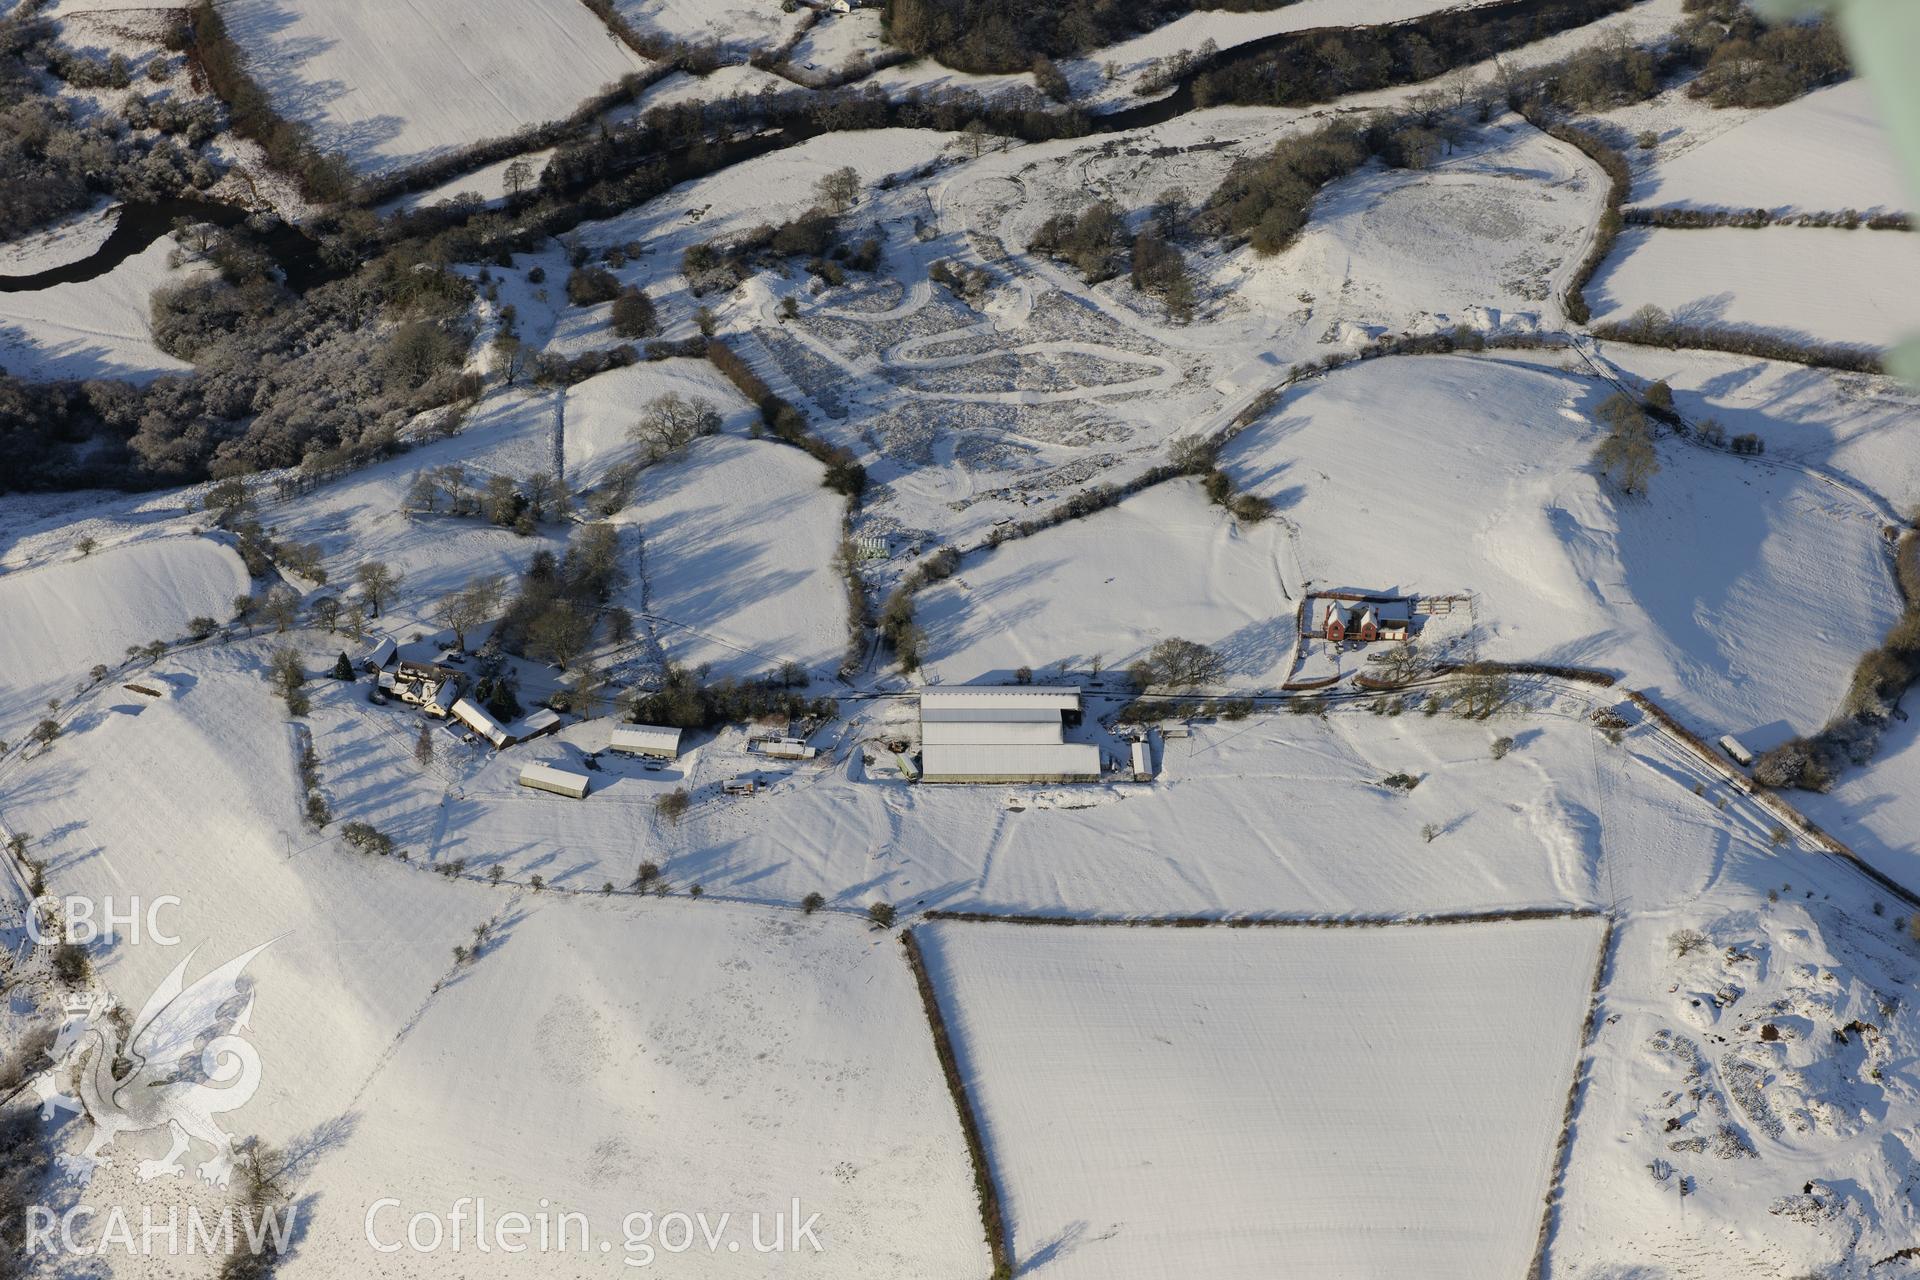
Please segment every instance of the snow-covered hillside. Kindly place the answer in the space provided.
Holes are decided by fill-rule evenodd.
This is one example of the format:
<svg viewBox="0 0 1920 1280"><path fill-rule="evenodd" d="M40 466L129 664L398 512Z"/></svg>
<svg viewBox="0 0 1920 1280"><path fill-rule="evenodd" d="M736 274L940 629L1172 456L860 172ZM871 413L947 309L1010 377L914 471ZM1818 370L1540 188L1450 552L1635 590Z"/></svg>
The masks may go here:
<svg viewBox="0 0 1920 1280"><path fill-rule="evenodd" d="M1597 323L1623 321L1643 306L1656 306L1682 324L1718 326L1780 334L1803 344L1844 343L1870 347L1886 346L1920 327L1920 243L1910 234L1818 228L1770 227L1675 230L1630 228L1590 290Z"/></svg>
<svg viewBox="0 0 1920 1280"><path fill-rule="evenodd" d="M149 317L149 298L155 290L176 282L183 275L168 265L176 246L165 236L98 278L23 292L0 292L0 365L17 376L70 379L115 378L145 381L164 374L186 372L191 366L155 347Z"/></svg>
<svg viewBox="0 0 1920 1280"><path fill-rule="evenodd" d="M278 1258L49 1246L27 1274L104 1280L678 1274L695 1278L1450 1277L1501 1280L1901 1280L1920 1241L1920 734L1909 677L1920 672L1920 393L1870 366L1870 348L1920 328L1920 247L1894 226L1651 227L1637 209L1893 214L1912 206L1881 109L1814 18L1762 36L1730 0L1640 0L1538 41L1572 3L1300 0L1254 12L1133 7L1150 31L1114 39L1115 7L771 0L217 0L238 64L195 11L1 1L0 79L17 98L0 116L0 272L58 271L70 282L1 298L0 560L0 1256L35 1203L130 1217L277 1205L298 1223ZM1302 106L1210 105L1230 79L1174 90L1174 55L1304 30ZM1837 744L1826 792L1766 791L1785 744ZM903 49L958 37L1011 72L973 75ZM87 265L113 229L171 226L138 253ZM155 347L153 295L194 272L198 312L165 307ZM1786 360L1650 344L1741 339ZM1599 329L1655 305L1679 327ZM522 1252L475 1240L520 1214ZM330 204L330 154L365 183Z"/></svg>
<svg viewBox="0 0 1920 1280"><path fill-rule="evenodd" d="M117 668L129 646L181 640L192 618L207 617L223 622L231 616L235 597L247 594L251 583L239 558L230 548L205 538L179 537L143 541L95 552L91 556L0 574L0 613L8 620L0 632L0 663L8 673L0 708L0 737L8 737L47 713L47 699L65 699L92 682L88 672L98 663Z"/></svg>

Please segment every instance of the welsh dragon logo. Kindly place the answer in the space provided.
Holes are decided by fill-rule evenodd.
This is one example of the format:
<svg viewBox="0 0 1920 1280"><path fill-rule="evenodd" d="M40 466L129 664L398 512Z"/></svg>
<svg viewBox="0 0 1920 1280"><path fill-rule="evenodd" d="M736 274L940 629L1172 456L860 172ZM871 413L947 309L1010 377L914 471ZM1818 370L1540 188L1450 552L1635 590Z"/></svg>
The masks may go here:
<svg viewBox="0 0 1920 1280"><path fill-rule="evenodd" d="M52 1048L53 1067L37 1081L43 1119L62 1109L86 1114L94 1129L84 1151L60 1155L59 1164L85 1184L97 1168L113 1164L103 1152L122 1136L167 1127L171 1144L164 1158L139 1162L136 1174L142 1181L185 1173L181 1161L195 1141L212 1148L212 1156L196 1166L199 1176L214 1185L227 1186L236 1162L235 1140L216 1117L243 1106L256 1093L261 1077L261 1063L255 1047L239 1033L249 1029L253 1005L252 982L243 976L246 967L270 942L254 948L186 986L185 977L194 952L181 961L146 1001L122 1044L110 1005L90 1004L68 1016ZM59 1082L74 1068L78 1098L59 1092Z"/></svg>

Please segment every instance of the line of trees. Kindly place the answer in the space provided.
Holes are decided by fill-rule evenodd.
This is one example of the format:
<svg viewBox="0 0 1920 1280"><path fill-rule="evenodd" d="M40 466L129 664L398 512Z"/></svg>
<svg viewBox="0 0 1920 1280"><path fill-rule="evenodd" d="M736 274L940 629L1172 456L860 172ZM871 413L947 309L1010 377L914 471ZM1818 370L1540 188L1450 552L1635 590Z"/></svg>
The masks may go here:
<svg viewBox="0 0 1920 1280"><path fill-rule="evenodd" d="M1764 786L1827 792L1847 766L1870 762L1905 693L1920 677L1920 527L1906 530L1896 545L1896 579L1904 608L1880 646L1864 654L1857 664L1839 713L1815 735L1795 738L1767 752L1755 762L1753 777Z"/></svg>
<svg viewBox="0 0 1920 1280"><path fill-rule="evenodd" d="M1614 244L1624 224L1620 211L1631 189L1631 171L1624 154L1591 130L1565 124L1552 124L1540 118L1537 111L1529 109L1526 118L1549 135L1580 150L1601 167L1608 180L1605 204L1588 251L1569 281L1563 303L1567 315L1576 323L1585 324L1591 319L1591 309L1584 292Z"/></svg>
<svg viewBox="0 0 1920 1280"><path fill-rule="evenodd" d="M628 721L682 728L700 728L748 721L771 715L782 715L792 719L811 717L824 721L838 715L838 704L832 697L808 697L794 690L792 673L776 674L753 680L722 679L708 684L700 671L669 663L658 690L632 690L620 696L619 710Z"/></svg>
<svg viewBox="0 0 1920 1280"><path fill-rule="evenodd" d="M1626 224L1667 229L1700 229L1725 227L1751 229L1780 225L1796 227L1912 231L1912 218L1905 213L1887 212L1868 215L1854 209L1797 212L1759 208L1747 209L1675 207L1646 208L1638 207L1624 210L1622 215Z"/></svg>
<svg viewBox="0 0 1920 1280"><path fill-rule="evenodd" d="M775 438L801 449L826 466L823 485L857 502L867 486L865 468L846 447L835 445L814 433L799 408L775 393L722 338L709 339L706 350L708 359L759 411L763 425Z"/></svg>
<svg viewBox="0 0 1920 1280"><path fill-rule="evenodd" d="M237 134L259 143L272 166L296 178L306 198L325 203L341 200L353 193L354 174L343 158L317 146L308 126L282 116L267 91L251 76L245 54L231 37L213 0L198 0L189 11L193 42L188 57L211 90L228 105L230 124Z"/></svg>
<svg viewBox="0 0 1920 1280"><path fill-rule="evenodd" d="M1347 94L1436 78L1452 68L1470 65L1629 8L1637 0L1506 0L1492 4L1445 10L1420 18L1389 25L1291 33L1263 43L1257 51L1235 55L1230 51L1220 65L1197 76L1193 83L1197 106L1233 104L1303 106L1329 101Z"/></svg>
<svg viewBox="0 0 1920 1280"><path fill-rule="evenodd" d="M1658 307L1648 304L1623 320L1593 326L1592 333L1596 338L1675 349L1717 350L1750 357L1785 361L1852 372L1877 373L1884 371L1879 352L1868 348L1816 342L1806 338L1726 325L1708 325L1677 322Z"/></svg>
<svg viewBox="0 0 1920 1280"><path fill-rule="evenodd" d="M1022 0L887 0L882 9L882 33L890 43L914 55L928 55L955 69L979 73L1027 72L1038 64L1050 67L1052 58L1075 56L1153 29L1196 8L1189 0L1066 0L1061 4L1039 5Z"/></svg>

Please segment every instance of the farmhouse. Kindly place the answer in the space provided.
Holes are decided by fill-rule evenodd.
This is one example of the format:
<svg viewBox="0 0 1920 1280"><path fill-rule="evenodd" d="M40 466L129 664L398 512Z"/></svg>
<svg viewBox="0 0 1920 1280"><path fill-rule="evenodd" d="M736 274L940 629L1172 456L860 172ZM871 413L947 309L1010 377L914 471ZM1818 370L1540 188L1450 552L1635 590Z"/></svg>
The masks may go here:
<svg viewBox="0 0 1920 1280"><path fill-rule="evenodd" d="M1064 725L1080 718L1080 692L1073 686L966 686L922 691L921 696L922 780L929 782L1089 781L1098 779L1102 770L1098 746L1064 741Z"/></svg>
<svg viewBox="0 0 1920 1280"><path fill-rule="evenodd" d="M619 726L613 730L610 746L612 750L628 754L673 759L678 757L681 732L678 728L644 725Z"/></svg>
<svg viewBox="0 0 1920 1280"><path fill-rule="evenodd" d="M1348 642L1403 641L1408 638L1410 627L1410 612L1406 600L1346 602L1330 599L1325 602L1323 628L1326 640L1333 644Z"/></svg>
<svg viewBox="0 0 1920 1280"><path fill-rule="evenodd" d="M460 688L460 674L448 668L430 664L402 660L390 671L382 672L379 681L381 686L403 701L428 708L431 714L444 715L451 706Z"/></svg>

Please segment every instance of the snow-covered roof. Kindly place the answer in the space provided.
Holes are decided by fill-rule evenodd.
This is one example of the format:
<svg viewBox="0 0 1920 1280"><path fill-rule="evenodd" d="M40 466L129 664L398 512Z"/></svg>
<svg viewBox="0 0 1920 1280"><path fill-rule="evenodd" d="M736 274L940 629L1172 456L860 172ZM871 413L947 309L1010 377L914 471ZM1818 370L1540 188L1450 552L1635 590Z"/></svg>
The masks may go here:
<svg viewBox="0 0 1920 1280"><path fill-rule="evenodd" d="M1076 686L1048 686L1018 685L1014 686L963 686L923 689L920 695L923 718L928 710L980 709L999 710L1042 707L1076 711L1080 705L1080 689Z"/></svg>
<svg viewBox="0 0 1920 1280"><path fill-rule="evenodd" d="M677 756L681 732L678 728L644 725L618 726L612 732L611 749L619 751L668 754Z"/></svg>
<svg viewBox="0 0 1920 1280"><path fill-rule="evenodd" d="M923 723L1013 723L1059 724L1061 716L1061 707L1049 704L998 706L928 706L923 702L921 716Z"/></svg>
<svg viewBox="0 0 1920 1280"><path fill-rule="evenodd" d="M585 775L537 763L529 763L522 767L519 777L519 785L552 791L577 798L586 796L590 779Z"/></svg>
<svg viewBox="0 0 1920 1280"><path fill-rule="evenodd" d="M455 718L494 743L495 747L504 746L509 738L502 726L481 707L469 699L460 698L451 705L451 713Z"/></svg>
<svg viewBox="0 0 1920 1280"><path fill-rule="evenodd" d="M359 660L362 668L371 671L385 667L393 658L397 650L396 642L390 636L382 637Z"/></svg>
<svg viewBox="0 0 1920 1280"><path fill-rule="evenodd" d="M450 709L455 703L458 693L458 688L455 682L451 680L446 680L437 686L431 702L432 706L445 710Z"/></svg>
<svg viewBox="0 0 1920 1280"><path fill-rule="evenodd" d="M1046 720L1013 720L1005 718L966 719L930 718L923 720L921 734L922 745L1015 744L1039 744L1058 743L1061 739L1061 723L1058 711L1046 709Z"/></svg>
<svg viewBox="0 0 1920 1280"><path fill-rule="evenodd" d="M1043 744L947 745L924 746L922 754L922 779L927 782L954 781L1098 780L1102 768L1098 746L1080 743Z"/></svg>
<svg viewBox="0 0 1920 1280"><path fill-rule="evenodd" d="M511 731L516 738L523 739L545 733L559 726L561 718L559 713L550 708L541 707L516 722Z"/></svg>

